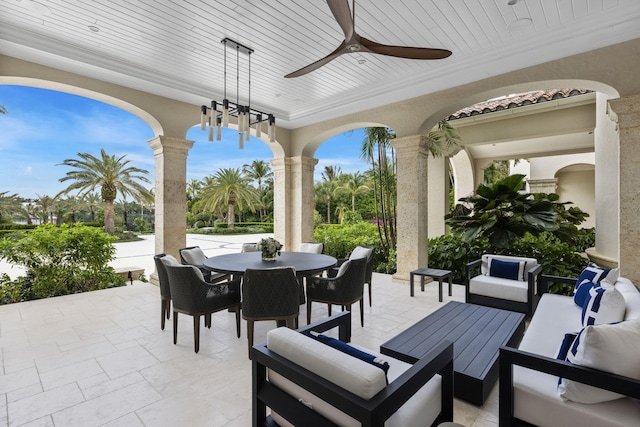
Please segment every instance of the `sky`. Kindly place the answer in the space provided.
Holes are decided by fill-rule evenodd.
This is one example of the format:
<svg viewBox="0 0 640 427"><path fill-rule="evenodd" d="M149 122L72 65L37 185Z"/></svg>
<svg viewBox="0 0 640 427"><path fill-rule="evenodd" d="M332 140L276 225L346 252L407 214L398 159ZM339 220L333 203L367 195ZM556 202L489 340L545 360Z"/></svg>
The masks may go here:
<svg viewBox="0 0 640 427"><path fill-rule="evenodd" d="M146 142L155 136L151 129L143 120L132 114L111 105L80 96L44 89L12 85L0 85L0 104L6 108L7 114L0 114L0 192L16 193L24 198L37 198L45 195L54 196L69 184L58 182L71 168L59 164L66 159L78 158L77 153L89 153L99 158L102 147L109 155L124 156L132 166L148 170L150 182L154 183L154 162L153 151ZM237 131L223 128L222 142L207 142L207 132L199 129L199 117L196 113L193 127L185 137L196 142L187 157L187 180L196 179L200 180L222 168L239 168L255 160L269 161L272 157L271 151L263 141L252 137L243 150L238 149ZM319 161L315 168L315 181L321 181L321 173L326 165L339 166L343 173L363 172L369 168L367 163L360 159L360 148L364 135L362 128L331 137L319 147L314 156Z"/></svg>

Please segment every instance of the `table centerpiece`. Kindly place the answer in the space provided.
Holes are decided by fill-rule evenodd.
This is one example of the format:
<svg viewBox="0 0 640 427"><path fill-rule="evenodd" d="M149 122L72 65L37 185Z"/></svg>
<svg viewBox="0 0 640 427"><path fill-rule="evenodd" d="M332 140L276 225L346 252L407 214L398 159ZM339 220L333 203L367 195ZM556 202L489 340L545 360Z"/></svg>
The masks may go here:
<svg viewBox="0 0 640 427"><path fill-rule="evenodd" d="M273 238L269 237L260 240L258 244L258 248L261 252L263 262L264 261L275 261L277 255L279 255L282 248L282 244Z"/></svg>

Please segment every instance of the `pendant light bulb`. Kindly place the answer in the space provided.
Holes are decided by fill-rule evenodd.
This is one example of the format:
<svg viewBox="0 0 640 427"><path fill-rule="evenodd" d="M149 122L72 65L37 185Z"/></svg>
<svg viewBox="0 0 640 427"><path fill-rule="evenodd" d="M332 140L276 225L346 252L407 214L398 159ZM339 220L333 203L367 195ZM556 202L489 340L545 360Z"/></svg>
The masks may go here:
<svg viewBox="0 0 640 427"><path fill-rule="evenodd" d="M203 130L204 131L206 127L206 123L207 107L204 105L202 105L201 108L201 130Z"/></svg>
<svg viewBox="0 0 640 427"><path fill-rule="evenodd" d="M216 120L216 141L221 141L221 119L219 116Z"/></svg>
<svg viewBox="0 0 640 427"><path fill-rule="evenodd" d="M261 137L262 129L262 115L260 114L259 113L256 117L256 137L260 138Z"/></svg>
<svg viewBox="0 0 640 427"><path fill-rule="evenodd" d="M229 123L229 100L224 98L223 103L222 126L226 128L228 127Z"/></svg>
<svg viewBox="0 0 640 427"><path fill-rule="evenodd" d="M239 139L238 137L239 148L240 150L244 149L244 140L243 133L239 132L238 135Z"/></svg>
<svg viewBox="0 0 640 427"><path fill-rule="evenodd" d="M208 133L208 141L211 142L213 141L213 132L214 126L210 124L209 126Z"/></svg>

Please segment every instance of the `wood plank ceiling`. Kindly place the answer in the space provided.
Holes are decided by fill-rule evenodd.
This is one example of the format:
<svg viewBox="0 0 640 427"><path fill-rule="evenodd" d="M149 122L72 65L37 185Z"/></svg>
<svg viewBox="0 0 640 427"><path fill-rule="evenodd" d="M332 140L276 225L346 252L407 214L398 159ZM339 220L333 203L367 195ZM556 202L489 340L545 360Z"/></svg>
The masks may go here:
<svg viewBox="0 0 640 427"><path fill-rule="evenodd" d="M450 58L437 61L413 61L362 53L344 55L308 75L292 79L283 76L323 57L335 49L344 38L325 1L262 0L92 0L1 0L0 5L0 53L44 64L196 104L208 103L209 99L221 99L224 88L224 49L219 40L229 37L253 48L251 92L252 106L275 113L280 126L296 127L343 114L393 102L573 54L640 37L640 0L519 0L510 6L508 0L363 0L356 2L356 31L367 38L386 44L445 48L454 52ZM240 57L241 88L236 87L235 51L227 52L228 65L227 92L232 101L238 92L241 102L246 103L246 58Z"/></svg>

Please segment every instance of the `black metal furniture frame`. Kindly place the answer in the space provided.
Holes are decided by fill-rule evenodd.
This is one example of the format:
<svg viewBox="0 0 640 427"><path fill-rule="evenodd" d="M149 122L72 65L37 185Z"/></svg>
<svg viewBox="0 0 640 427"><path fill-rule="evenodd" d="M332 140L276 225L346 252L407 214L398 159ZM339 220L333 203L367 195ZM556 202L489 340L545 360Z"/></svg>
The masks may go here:
<svg viewBox="0 0 640 427"><path fill-rule="evenodd" d="M542 271L542 265L538 264L527 271L528 285L527 298L527 302L520 302L491 297L480 295L470 293L470 282L473 272L480 269L482 260L480 259L466 264L465 298L466 302L496 308L523 313L530 317L532 316L539 300L540 291L536 292L536 289L539 284L539 277Z"/></svg>
<svg viewBox="0 0 640 427"><path fill-rule="evenodd" d="M345 390L309 371L270 351L265 344L252 347L252 423L253 427L278 425L266 414L267 406L296 426L332 426L336 425L321 415L273 385L267 380L267 369L273 370L342 411L361 422L364 427L377 426L382 427L387 419L392 415L417 391L436 374L442 375L442 410L433 425L453 420L453 345L448 342L442 342L398 378L370 400L363 399ZM351 312L343 312L298 330L302 332L309 330L323 332L338 327L340 340L349 342L351 334Z"/></svg>
<svg viewBox="0 0 640 427"><path fill-rule="evenodd" d="M513 366L520 366L538 371L618 393L636 399L640 399L640 380L630 378L595 369L572 364L572 363L523 351L507 346L500 347L499 368L500 383L499 388L499 427L505 427L518 426L531 427L531 424L514 417L513 372ZM576 279L556 276L540 275L540 293L547 293L549 282L575 284Z"/></svg>

